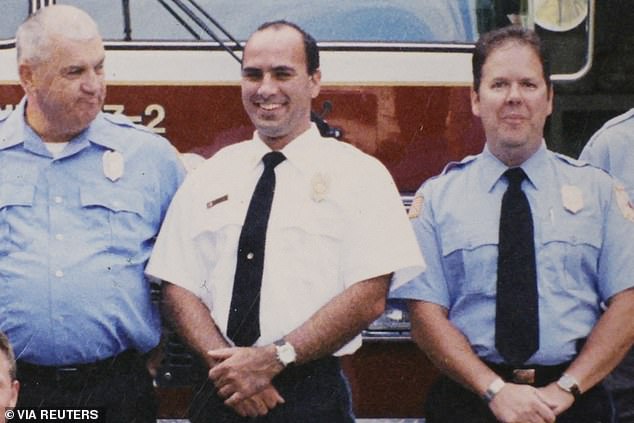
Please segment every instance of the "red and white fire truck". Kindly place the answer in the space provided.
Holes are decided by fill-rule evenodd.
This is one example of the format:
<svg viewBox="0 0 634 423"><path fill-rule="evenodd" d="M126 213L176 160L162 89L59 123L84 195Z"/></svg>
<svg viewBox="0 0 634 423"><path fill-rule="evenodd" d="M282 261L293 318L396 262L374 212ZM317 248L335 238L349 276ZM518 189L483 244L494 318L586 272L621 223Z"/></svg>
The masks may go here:
<svg viewBox="0 0 634 423"><path fill-rule="evenodd" d="M412 194L424 180L441 171L446 163L480 151L484 142L482 127L470 110L471 54L475 40L485 31L514 21L535 28L551 48L556 95L554 112L548 123L546 137L551 148L576 157L591 134L606 120L634 105L634 2L627 0L356 0L3 0L0 4L0 109L10 111L23 95L17 80L14 35L18 24L34 10L55 3L75 5L87 11L97 21L106 44L106 73L108 88L105 111L124 114L167 137L180 152L209 157L225 145L251 137L253 128L242 108L239 90L241 47L248 36L261 22L283 18L300 24L320 42L323 87L312 107L324 133L354 145L380 159L391 172L408 207ZM356 414L361 417L422 417L424 395L438 373L410 340L407 313L402 304L391 303L383 316L364 332L364 346L343 363L352 385ZM190 398L194 359L172 334L156 383L162 399L161 414L178 418Z"/></svg>

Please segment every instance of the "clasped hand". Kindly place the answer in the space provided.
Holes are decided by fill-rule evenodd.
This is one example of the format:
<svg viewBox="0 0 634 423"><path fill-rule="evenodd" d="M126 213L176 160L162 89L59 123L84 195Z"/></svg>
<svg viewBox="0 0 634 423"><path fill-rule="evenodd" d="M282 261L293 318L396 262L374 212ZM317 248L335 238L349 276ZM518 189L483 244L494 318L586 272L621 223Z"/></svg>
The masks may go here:
<svg viewBox="0 0 634 423"><path fill-rule="evenodd" d="M217 363L209 370L209 378L214 384L220 396L225 399L225 404L233 409L242 416L253 416L264 415L279 404L283 404L284 400L272 383L272 379L283 370L283 366L277 361L274 346L266 347L234 347L208 351L208 356Z"/></svg>
<svg viewBox="0 0 634 423"><path fill-rule="evenodd" d="M556 417L570 407L574 401L573 397L556 386L556 384L552 383L542 388L536 388L526 385L519 385L511 383L507 383L504 387L495 397L490 404L490 408L500 422L509 423L552 423L556 421Z"/></svg>

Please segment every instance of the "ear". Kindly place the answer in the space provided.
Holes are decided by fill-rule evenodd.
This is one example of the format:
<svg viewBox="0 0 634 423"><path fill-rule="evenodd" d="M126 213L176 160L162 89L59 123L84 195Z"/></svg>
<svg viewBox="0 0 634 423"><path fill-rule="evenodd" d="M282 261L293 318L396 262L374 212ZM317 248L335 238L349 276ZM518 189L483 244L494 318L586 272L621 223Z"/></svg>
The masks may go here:
<svg viewBox="0 0 634 423"><path fill-rule="evenodd" d="M6 405L9 407L15 407L17 403L20 386L20 385L19 381L15 380L13 380L11 386L11 396L9 400L9 404Z"/></svg>
<svg viewBox="0 0 634 423"><path fill-rule="evenodd" d="M547 116L551 115L553 109L554 89L552 85L553 84L551 84L548 95L548 111Z"/></svg>
<svg viewBox="0 0 634 423"><path fill-rule="evenodd" d="M476 116L480 117L480 109L479 107L480 101L478 92L474 89L472 89L470 93L472 113Z"/></svg>
<svg viewBox="0 0 634 423"><path fill-rule="evenodd" d="M319 95L321 83L321 73L320 69L317 69L313 74L309 76L310 80L311 98L315 98Z"/></svg>
<svg viewBox="0 0 634 423"><path fill-rule="evenodd" d="M33 69L30 65L24 64L20 64L18 70L19 75L20 83L24 91L28 93L33 85L33 81L34 75Z"/></svg>

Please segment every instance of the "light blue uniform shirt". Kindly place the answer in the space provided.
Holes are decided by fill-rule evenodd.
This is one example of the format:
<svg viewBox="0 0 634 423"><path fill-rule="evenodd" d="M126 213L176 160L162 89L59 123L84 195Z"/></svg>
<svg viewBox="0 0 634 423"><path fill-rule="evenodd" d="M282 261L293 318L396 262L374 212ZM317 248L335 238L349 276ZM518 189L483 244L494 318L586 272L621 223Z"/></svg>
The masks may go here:
<svg viewBox="0 0 634 423"><path fill-rule="evenodd" d="M70 142L57 158L53 157L37 134L24 122L24 99L12 114L0 122L0 328L8 334L18 359L41 365L60 365L91 362L110 357L129 349L145 352L157 345L160 335L160 321L157 309L151 302L149 285L143 274L154 240L171 198L185 175L175 149L165 139L132 124L124 117L99 114L90 126ZM103 156L112 150L110 160ZM123 168L117 166L122 158Z"/></svg>
<svg viewBox="0 0 634 423"><path fill-rule="evenodd" d="M614 177L624 184L628 192L630 198L634 198L634 108L627 112L612 119L605 123L602 128L593 135L584 148L579 158L607 171Z"/></svg>
<svg viewBox="0 0 634 423"><path fill-rule="evenodd" d="M521 166L529 178L522 185L531 206L534 223L539 303L540 347L527 363L550 365L571 360L576 354L576 342L588 336L601 314L601 304L617 293L634 285L634 250L630 247L634 236L634 224L625 217L631 211L619 207L614 182L605 172L569 158L548 151L544 145ZM426 272L393 293L392 297L422 300L438 304L449 310L449 319L468 338L477 356L492 362L503 362L494 345L499 221L501 200L508 184L502 176L507 167L490 153L486 147L481 155L469 157L458 164L449 165L442 175L426 182L416 194L423 199L421 213L411 220L428 266Z"/></svg>

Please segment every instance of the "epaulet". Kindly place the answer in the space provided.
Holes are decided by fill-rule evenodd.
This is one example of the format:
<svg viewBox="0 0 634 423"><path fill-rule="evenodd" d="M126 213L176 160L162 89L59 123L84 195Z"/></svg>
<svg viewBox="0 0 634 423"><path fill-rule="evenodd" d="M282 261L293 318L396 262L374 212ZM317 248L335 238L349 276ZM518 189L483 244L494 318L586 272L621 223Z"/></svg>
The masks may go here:
<svg viewBox="0 0 634 423"><path fill-rule="evenodd" d="M145 126L137 124L131 121L129 117L121 113L103 113L104 119L109 122L115 125L123 127L133 128L145 132L152 134L156 134L152 130Z"/></svg>
<svg viewBox="0 0 634 423"><path fill-rule="evenodd" d="M474 161L477 157L478 156L472 155L468 156L467 156L460 161L458 162L459 161L450 162L446 165L441 173L441 175L443 175L453 170L460 169L464 167L468 164Z"/></svg>
<svg viewBox="0 0 634 423"><path fill-rule="evenodd" d="M590 164L584 161L576 159L573 158L563 154L555 152L554 154L556 158L566 163L576 167L582 167L591 166Z"/></svg>
<svg viewBox="0 0 634 423"><path fill-rule="evenodd" d="M611 127L621 123L629 119L634 117L634 107L626 112L614 117L603 124L601 128L596 132L599 133Z"/></svg>

